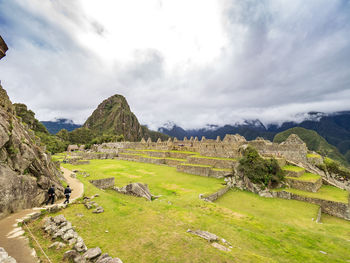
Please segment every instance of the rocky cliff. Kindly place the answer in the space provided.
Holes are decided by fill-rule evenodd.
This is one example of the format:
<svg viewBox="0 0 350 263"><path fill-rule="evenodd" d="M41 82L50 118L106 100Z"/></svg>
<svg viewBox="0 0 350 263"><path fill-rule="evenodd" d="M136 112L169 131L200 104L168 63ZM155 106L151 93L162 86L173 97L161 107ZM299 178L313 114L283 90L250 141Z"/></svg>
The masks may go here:
<svg viewBox="0 0 350 263"><path fill-rule="evenodd" d="M150 137L154 140L158 138L164 139L168 138L168 136L157 132L151 131L146 127L141 125L133 112L131 112L130 108L125 98L121 95L114 95L103 101L82 126L96 132L99 134L107 134L124 135L125 140L132 141L139 141L143 137L147 138Z"/></svg>
<svg viewBox="0 0 350 263"><path fill-rule="evenodd" d="M21 122L20 118L16 117L14 107L5 91L0 84L0 219L10 213L42 204L46 198L46 192L50 185L55 185L57 190L57 197L63 197L63 189L60 183L59 179L61 175L51 160L50 156L45 153L45 149L40 146L40 141L28 127L29 126Z"/></svg>

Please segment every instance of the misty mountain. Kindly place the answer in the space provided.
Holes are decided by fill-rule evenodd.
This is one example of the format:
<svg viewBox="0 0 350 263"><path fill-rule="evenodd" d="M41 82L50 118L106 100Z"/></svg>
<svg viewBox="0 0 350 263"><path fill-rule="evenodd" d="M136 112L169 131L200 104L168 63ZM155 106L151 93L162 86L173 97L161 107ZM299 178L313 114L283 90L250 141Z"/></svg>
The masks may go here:
<svg viewBox="0 0 350 263"><path fill-rule="evenodd" d="M186 130L174 124L172 126L167 123L166 127L159 128L159 131L182 140L185 137L197 136L199 139L203 136L209 139L216 139L218 135L223 139L226 134L235 134L237 133L243 136L248 140L252 140L257 137L261 137L273 141L274 136L279 133L295 127L300 127L315 131L324 138L329 143L337 148L341 154L345 155L348 161L350 160L350 111L343 111L330 114L326 114L321 112L312 112L305 114L306 118L304 121L299 122L285 122L280 125L270 124L266 126L258 120L254 120L246 121L240 124L226 125L214 128L206 128L214 126L208 126L203 128Z"/></svg>
<svg viewBox="0 0 350 263"><path fill-rule="evenodd" d="M61 119L57 119L54 121L41 121L41 122L51 134L55 134L62 129L66 129L68 131L73 131L73 130L81 127L83 125L76 124L71 120L70 120L62 118Z"/></svg>

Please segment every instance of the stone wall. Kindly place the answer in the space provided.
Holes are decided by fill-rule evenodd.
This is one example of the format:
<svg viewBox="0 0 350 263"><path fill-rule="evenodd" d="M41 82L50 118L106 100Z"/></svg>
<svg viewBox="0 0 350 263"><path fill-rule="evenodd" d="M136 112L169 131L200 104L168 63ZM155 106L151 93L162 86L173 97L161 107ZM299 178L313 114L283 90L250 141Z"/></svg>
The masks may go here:
<svg viewBox="0 0 350 263"><path fill-rule="evenodd" d="M258 150L261 155L268 157L273 157L290 160L299 163L307 163L307 159L306 157L308 150L305 143L296 135L290 135L286 141L279 144L268 141L267 140L259 139L253 141L247 142L244 137L237 134L235 135L226 135L224 140L210 140L203 138L199 141L198 138L184 139L182 142L176 139L163 142L159 140L156 142L142 140L139 142L127 142L105 143L100 145L96 145L92 147L93 150L103 152L112 152L116 153L121 152L125 152L125 149L169 151L176 150L176 151L197 152L204 156L230 158L237 158L241 157L241 148L246 145L250 144ZM157 157L185 158L192 154L188 153L173 153L147 152L147 154Z"/></svg>
<svg viewBox="0 0 350 263"><path fill-rule="evenodd" d="M339 202L332 201L302 196L292 193L284 191L279 191L281 192L274 192L275 196L280 198L297 200L307 202L318 205L322 208L322 212L326 213L330 215L342 218L348 220L350 220L350 215L349 204L347 204Z"/></svg>
<svg viewBox="0 0 350 263"><path fill-rule="evenodd" d="M322 184L322 178L320 177L316 182L304 181L296 179L286 178L286 181L291 188L293 188L305 191L312 192L316 192L321 188Z"/></svg>
<svg viewBox="0 0 350 263"><path fill-rule="evenodd" d="M177 167L177 171L191 174L203 176L208 177L210 176L211 168L209 167L196 166L186 165L178 165Z"/></svg>
<svg viewBox="0 0 350 263"><path fill-rule="evenodd" d="M226 193L231 189L229 186L225 186L227 187L221 189L213 194L210 195L205 197L206 196L201 196L201 200L202 199L206 201L214 202L215 201L220 197Z"/></svg>
<svg viewBox="0 0 350 263"><path fill-rule="evenodd" d="M95 186L100 189L104 189L113 188L115 183L115 178L113 177L109 178L94 180L90 180L89 182L93 184Z"/></svg>
<svg viewBox="0 0 350 263"><path fill-rule="evenodd" d="M195 156L188 156L187 159L189 163L204 165L209 165L215 167L213 168L228 169L233 168L237 162L236 160L223 160L217 159L203 158Z"/></svg>

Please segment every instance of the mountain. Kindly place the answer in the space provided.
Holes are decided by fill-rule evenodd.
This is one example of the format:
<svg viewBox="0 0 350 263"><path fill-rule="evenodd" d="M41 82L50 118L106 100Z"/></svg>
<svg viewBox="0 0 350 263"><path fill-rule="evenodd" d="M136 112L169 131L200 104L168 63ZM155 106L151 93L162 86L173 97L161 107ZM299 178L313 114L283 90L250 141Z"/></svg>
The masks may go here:
<svg viewBox="0 0 350 263"><path fill-rule="evenodd" d="M23 209L41 205L45 201L47 190L51 184L56 186L56 193L58 197L63 197L63 189L59 180L62 176L52 161L50 157L45 151L45 147L42 147L40 141L35 135L28 125L21 121L23 120L16 116L15 108L12 104L5 90L0 86L0 219L9 214ZM0 40L0 50L3 48ZM30 124L35 125L35 122Z"/></svg>
<svg viewBox="0 0 350 263"><path fill-rule="evenodd" d="M76 124L71 120L62 118L61 119L57 119L54 121L41 121L41 122L47 129L51 134L55 134L60 131L60 130L65 129L68 131L72 131L76 129L81 127L83 125Z"/></svg>
<svg viewBox="0 0 350 263"><path fill-rule="evenodd" d="M206 138L215 139L218 135L222 138L227 134L233 134L237 133L243 136L248 140L252 140L259 136L272 141L276 134L295 127L300 127L315 131L321 136L330 144L336 147L346 158L350 163L350 111L343 111L331 114L327 114L320 112L312 112L305 114L304 121L298 122L284 122L280 126L272 124L265 126L258 120L246 121L241 124L227 125L213 129L202 128L198 129L186 130L174 124L172 126L168 124L164 127L159 128L159 131L182 140L185 137L196 136L200 137L205 136Z"/></svg>
<svg viewBox="0 0 350 263"><path fill-rule="evenodd" d="M294 127L296 128L291 128L285 131L276 134L273 141L277 143L280 143L286 140L291 134L295 134L299 136L306 144L308 148L313 151L317 152L323 156L329 157L347 166L347 162L343 155L341 154L335 146L329 144L324 138L320 136L317 132L300 127Z"/></svg>
<svg viewBox="0 0 350 263"><path fill-rule="evenodd" d="M145 126L140 125L139 121L133 112L131 112L130 108L124 96L116 94L103 101L94 111L84 124L83 127L89 129L98 134L105 134L124 135L125 140L132 141L139 141L143 136L146 140L149 137L154 141L159 138L165 140L170 137L166 135L159 132L151 131Z"/></svg>

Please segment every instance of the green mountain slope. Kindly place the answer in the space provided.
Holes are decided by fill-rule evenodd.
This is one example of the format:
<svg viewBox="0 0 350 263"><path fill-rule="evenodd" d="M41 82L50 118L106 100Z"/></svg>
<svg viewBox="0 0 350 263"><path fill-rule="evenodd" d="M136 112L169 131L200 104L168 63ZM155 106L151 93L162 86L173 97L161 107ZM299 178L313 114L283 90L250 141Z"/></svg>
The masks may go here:
<svg viewBox="0 0 350 263"><path fill-rule="evenodd" d="M56 136L50 134L44 125L35 118L35 113L27 108L26 104L18 103L13 104L17 116L20 117L22 122L27 124L29 129L34 131L35 135L39 137L42 144L46 145L46 149L53 154L59 152L65 151L69 143Z"/></svg>
<svg viewBox="0 0 350 263"><path fill-rule="evenodd" d="M324 156L326 156L338 161L343 164L348 166L349 165L344 157L338 150L335 146L331 145L322 137L318 133L314 131L299 127L295 127L282 132L276 134L273 141L277 143L281 143L281 142L286 140L290 134L297 134L306 144L309 149L317 152Z"/></svg>
<svg viewBox="0 0 350 263"><path fill-rule="evenodd" d="M146 140L149 136L153 141L159 138L164 140L170 137L166 135L158 132L151 131L145 126L140 125L139 121L133 112L132 113L126 99L121 95L116 94L103 101L86 121L82 127L87 128L98 134L105 134L124 135L125 140L132 141L139 141L143 136Z"/></svg>

